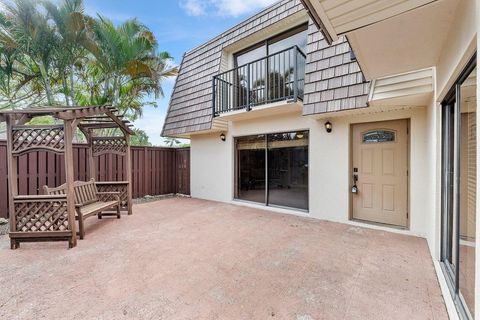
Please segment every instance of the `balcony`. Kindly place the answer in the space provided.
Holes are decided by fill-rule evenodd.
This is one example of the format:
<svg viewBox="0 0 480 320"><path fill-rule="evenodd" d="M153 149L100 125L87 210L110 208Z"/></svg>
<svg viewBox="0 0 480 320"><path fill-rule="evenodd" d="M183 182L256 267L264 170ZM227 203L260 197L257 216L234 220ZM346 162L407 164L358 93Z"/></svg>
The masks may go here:
<svg viewBox="0 0 480 320"><path fill-rule="evenodd" d="M234 112L251 111L263 105L270 104L281 103L286 101L291 102L303 101L305 73L305 67L306 55L296 46L284 50L235 68L217 75L213 79L213 113L214 117L220 116Z"/></svg>

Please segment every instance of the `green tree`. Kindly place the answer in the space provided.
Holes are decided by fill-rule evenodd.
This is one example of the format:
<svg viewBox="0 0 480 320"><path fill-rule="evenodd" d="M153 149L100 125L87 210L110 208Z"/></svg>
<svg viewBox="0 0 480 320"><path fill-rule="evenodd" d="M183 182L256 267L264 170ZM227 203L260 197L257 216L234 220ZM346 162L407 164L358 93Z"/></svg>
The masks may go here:
<svg viewBox="0 0 480 320"><path fill-rule="evenodd" d="M152 144L149 140L149 136L147 135L145 131L137 128L134 129L135 135L131 136L131 145L136 146L152 146Z"/></svg>
<svg viewBox="0 0 480 320"><path fill-rule="evenodd" d="M181 144L181 141L173 137L169 137L164 139L164 143L169 147L175 147Z"/></svg>
<svg viewBox="0 0 480 320"><path fill-rule="evenodd" d="M16 0L12 3L4 3L5 10L2 21L4 35L0 38L13 40L17 49L23 56L23 61L28 67L32 73L38 75L41 80L48 104L54 105L54 92L52 88L53 79L51 74L55 57L54 53L58 44L58 38L53 25L48 22L48 18L40 11L36 2L28 0Z"/></svg>
<svg viewBox="0 0 480 320"><path fill-rule="evenodd" d="M157 41L154 35L146 26L136 19L128 20L116 27L108 18L98 15L95 19L85 14L82 0L43 1L21 0L2 1L3 8L0 12L0 108L20 108L35 105L97 105L110 104L119 108L127 119L134 120L142 116L142 108L147 105L157 106L152 98L156 99L163 96L162 84L165 79L177 75L177 68L171 64L172 58L167 52L159 51Z"/></svg>
<svg viewBox="0 0 480 320"><path fill-rule="evenodd" d="M103 73L103 98L111 100L112 105L141 115L141 109L143 105L140 101L152 94L157 98L163 96L161 84L165 78L176 75L178 69L169 65L171 57L167 52L157 53L157 42L152 32L136 19L128 20L116 28L110 19L100 16L95 21L93 29L95 38L95 45L88 48L95 57L94 65Z"/></svg>
<svg viewBox="0 0 480 320"><path fill-rule="evenodd" d="M54 24L58 42L55 48L54 54L55 58L54 64L57 69L58 76L62 84L62 92L65 97L66 105L71 106L76 105L75 96L75 66L81 63L81 61L86 55L86 48L90 48L94 45L89 34L89 27L93 24L93 19L84 15L84 9L82 0L65 0L58 5L51 2L42 2L48 14L47 18Z"/></svg>

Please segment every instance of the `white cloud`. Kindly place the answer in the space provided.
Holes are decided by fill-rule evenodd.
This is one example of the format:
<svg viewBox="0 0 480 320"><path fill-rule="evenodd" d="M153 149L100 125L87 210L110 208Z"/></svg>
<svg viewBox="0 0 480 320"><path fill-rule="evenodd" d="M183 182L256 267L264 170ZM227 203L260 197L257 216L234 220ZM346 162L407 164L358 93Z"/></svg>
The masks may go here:
<svg viewBox="0 0 480 320"><path fill-rule="evenodd" d="M180 4L187 14L194 16L211 15L229 16L236 17L244 14L248 14L264 8L278 1L279 0L181 0Z"/></svg>
<svg viewBox="0 0 480 320"><path fill-rule="evenodd" d="M188 15L194 16L198 16L205 15L206 13L206 1L198 0L184 0L182 1L181 1L180 5L185 11Z"/></svg>

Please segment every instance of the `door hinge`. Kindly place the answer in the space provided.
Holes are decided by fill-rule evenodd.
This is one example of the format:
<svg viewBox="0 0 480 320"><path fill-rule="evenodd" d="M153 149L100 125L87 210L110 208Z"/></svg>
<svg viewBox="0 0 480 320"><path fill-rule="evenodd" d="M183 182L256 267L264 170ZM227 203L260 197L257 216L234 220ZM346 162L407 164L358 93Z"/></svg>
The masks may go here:
<svg viewBox="0 0 480 320"><path fill-rule="evenodd" d="M409 175L409 170L406 170L406 174L408 178Z"/></svg>
<svg viewBox="0 0 480 320"><path fill-rule="evenodd" d="M408 220L409 217L409 213L407 211L406 216Z"/></svg>

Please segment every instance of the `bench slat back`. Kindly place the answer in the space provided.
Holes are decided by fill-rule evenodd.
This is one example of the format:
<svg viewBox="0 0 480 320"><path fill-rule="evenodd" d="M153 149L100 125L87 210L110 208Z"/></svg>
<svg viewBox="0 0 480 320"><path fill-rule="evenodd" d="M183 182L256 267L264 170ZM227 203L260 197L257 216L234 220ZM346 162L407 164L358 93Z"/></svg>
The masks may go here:
<svg viewBox="0 0 480 320"><path fill-rule="evenodd" d="M97 190L95 185L95 181L93 179L87 182L80 181L76 181L74 185L76 203L84 205L96 202L98 201L97 196Z"/></svg>
<svg viewBox="0 0 480 320"><path fill-rule="evenodd" d="M75 205L85 205L93 203L98 201L96 184L94 179L90 179L92 180L86 182L82 181L74 181L74 187ZM50 195L62 195L66 193L66 184L62 184L61 186L54 188L50 188L47 186L43 187L45 194Z"/></svg>

